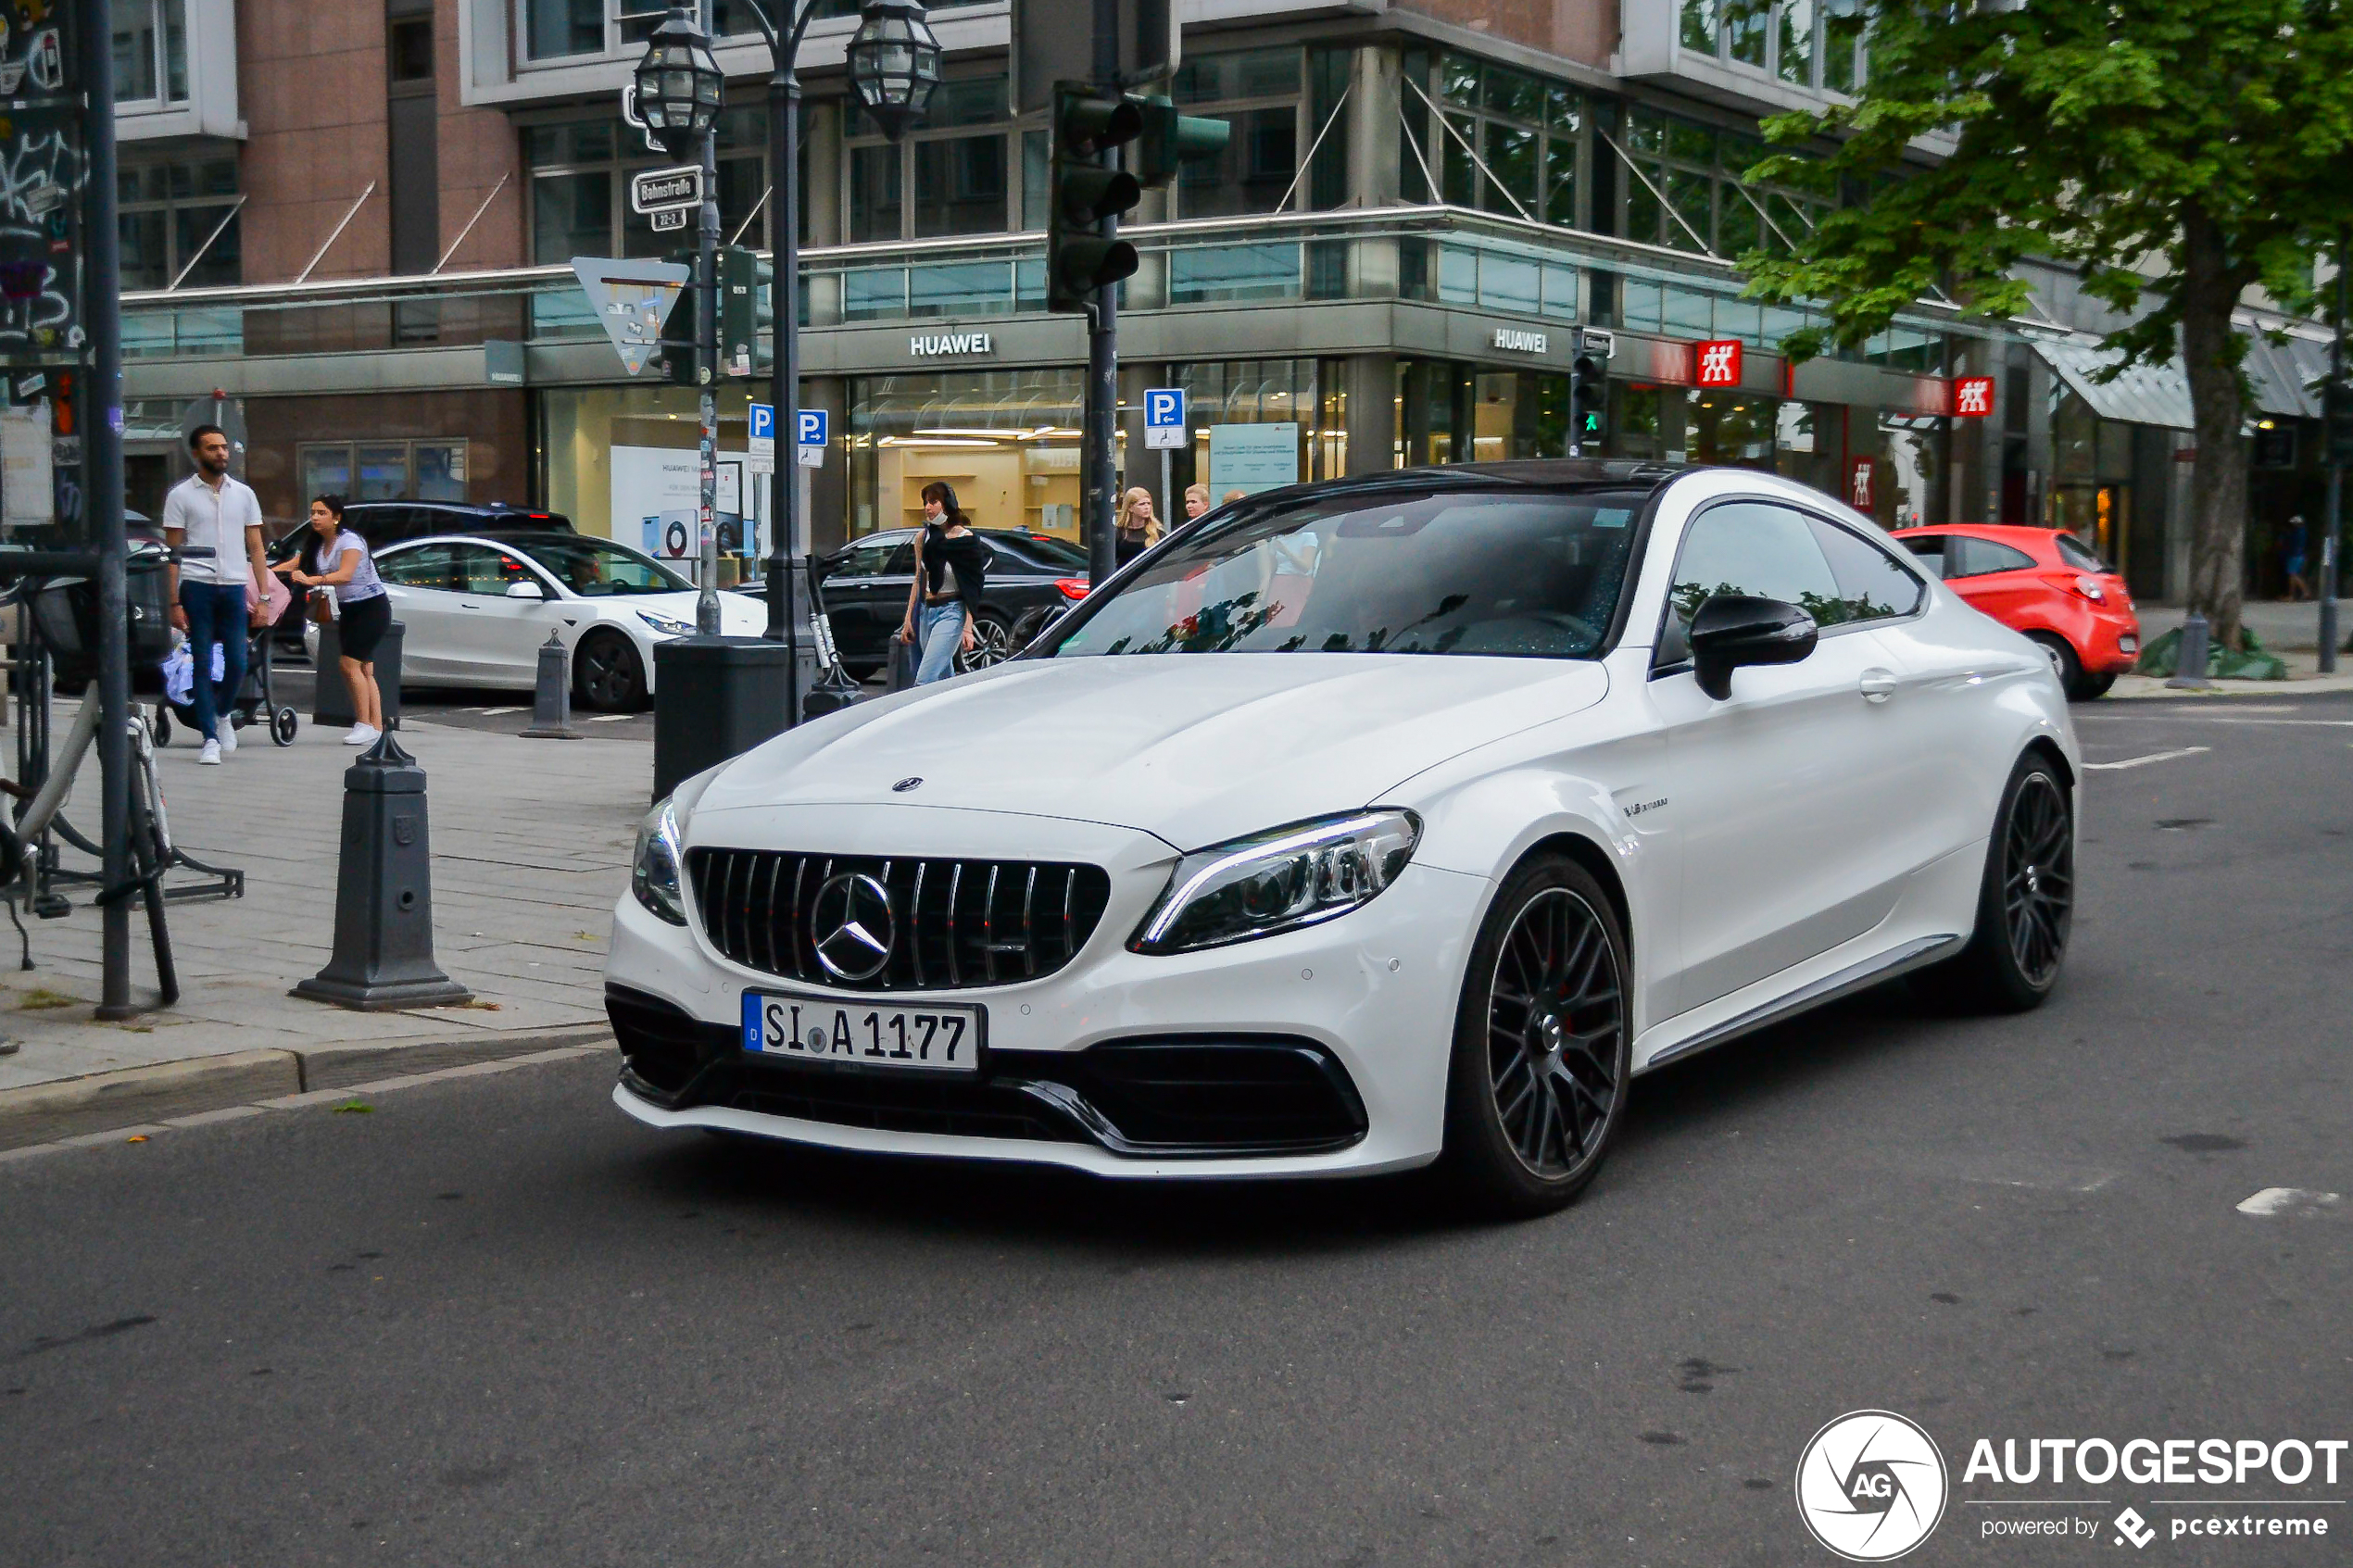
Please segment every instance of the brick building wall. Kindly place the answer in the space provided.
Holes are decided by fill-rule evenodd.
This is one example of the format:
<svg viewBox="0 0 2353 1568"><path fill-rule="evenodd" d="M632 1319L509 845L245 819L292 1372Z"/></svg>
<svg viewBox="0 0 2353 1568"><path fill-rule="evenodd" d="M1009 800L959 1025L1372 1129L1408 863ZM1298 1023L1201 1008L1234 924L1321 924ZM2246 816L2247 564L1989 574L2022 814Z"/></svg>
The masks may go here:
<svg viewBox="0 0 2353 1568"><path fill-rule="evenodd" d="M386 198L385 23L381 5L365 0L242 0L236 8L241 96L250 132L241 160L241 182L249 198L241 218L244 281L249 283L292 281L372 180L377 187L311 274L314 279L383 274L389 266L389 205Z"/></svg>
<svg viewBox="0 0 2353 1568"><path fill-rule="evenodd" d="M1597 67L1605 67L1617 47L1619 28L1617 0L1398 0L1398 8L1411 10L1503 39Z"/></svg>

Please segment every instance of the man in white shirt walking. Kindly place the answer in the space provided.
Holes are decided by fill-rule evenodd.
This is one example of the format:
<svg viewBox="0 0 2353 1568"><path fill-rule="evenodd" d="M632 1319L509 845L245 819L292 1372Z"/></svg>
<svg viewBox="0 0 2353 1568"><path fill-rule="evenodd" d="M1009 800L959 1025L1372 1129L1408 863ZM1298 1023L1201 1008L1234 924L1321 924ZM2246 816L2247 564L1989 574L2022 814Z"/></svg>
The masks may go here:
<svg viewBox="0 0 2353 1568"><path fill-rule="evenodd" d="M254 491L229 475L230 443L219 426L198 425L188 438L196 471L169 492L161 519L169 546L210 551L168 566L171 624L188 633L195 668L194 704L204 739L198 761L218 766L224 752L235 749L234 727L227 716L246 671L246 625L260 626L268 615L260 584L267 580L262 513ZM223 672L218 686L209 680L211 646L221 646Z"/></svg>

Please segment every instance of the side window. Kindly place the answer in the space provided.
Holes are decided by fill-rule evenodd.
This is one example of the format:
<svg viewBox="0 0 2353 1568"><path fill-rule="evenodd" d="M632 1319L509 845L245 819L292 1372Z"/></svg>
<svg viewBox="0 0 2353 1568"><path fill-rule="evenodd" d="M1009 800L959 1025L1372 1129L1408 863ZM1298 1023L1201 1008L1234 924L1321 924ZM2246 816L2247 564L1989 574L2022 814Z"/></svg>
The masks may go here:
<svg viewBox="0 0 2353 1568"><path fill-rule="evenodd" d="M1808 520L1836 583L1843 612L1838 619L1849 622L1906 616L1918 609L1925 586L1881 546L1836 524L1818 518ZM1830 623L1818 613L1818 622Z"/></svg>
<svg viewBox="0 0 2353 1568"><path fill-rule="evenodd" d="M377 564L379 574L386 582L409 587L447 591L452 587L450 546L426 546L381 558Z"/></svg>
<svg viewBox="0 0 2353 1568"><path fill-rule="evenodd" d="M899 542L886 539L859 544L848 551L834 576L840 579L865 579L881 575Z"/></svg>
<svg viewBox="0 0 2353 1568"><path fill-rule="evenodd" d="M459 592L492 596L503 595L509 585L517 581L537 581L516 558L500 551L481 546L464 545L451 546L455 584Z"/></svg>
<svg viewBox="0 0 2353 1568"><path fill-rule="evenodd" d="M1839 585L1805 515L1786 508L1760 502L1735 501L1708 508L1694 520L1681 543L1658 656L1660 662L1676 662L1689 657L1688 631L1696 610L1711 596L1734 595L1759 596L1799 605L1824 626L1844 619Z"/></svg>
<svg viewBox="0 0 2353 1568"><path fill-rule="evenodd" d="M880 575L912 577L914 571L914 541L911 538L899 544L891 552L880 571Z"/></svg>
<svg viewBox="0 0 2353 1568"><path fill-rule="evenodd" d="M1972 536L1955 535L1950 543L1957 548L1957 560L1949 565L1944 574L1948 579L1981 576L2004 571L2032 569L2037 564L2031 556L2011 546Z"/></svg>
<svg viewBox="0 0 2353 1568"><path fill-rule="evenodd" d="M1945 535L1918 536L1899 536L1906 548L1927 568L1942 578L1953 575L1951 566L1957 557L1948 549L1953 541Z"/></svg>

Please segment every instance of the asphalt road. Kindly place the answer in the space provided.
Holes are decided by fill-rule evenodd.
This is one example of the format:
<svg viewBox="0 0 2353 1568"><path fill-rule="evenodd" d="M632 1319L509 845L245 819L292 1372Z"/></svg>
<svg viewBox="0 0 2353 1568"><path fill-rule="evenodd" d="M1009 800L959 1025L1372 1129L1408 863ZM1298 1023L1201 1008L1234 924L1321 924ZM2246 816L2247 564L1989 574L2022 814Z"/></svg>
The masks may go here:
<svg viewBox="0 0 2353 1568"><path fill-rule="evenodd" d="M1615 1160L1579 1207L1532 1224L1463 1223L1416 1181L1151 1191L1025 1173L880 1164L648 1134L612 1109L603 1057L385 1095L369 1114L296 1110L0 1165L0 1562L14 1563L1800 1564L1834 1562L1801 1528L1792 1480L1808 1436L1843 1411L1882 1407L1921 1423L1950 1466L1955 1502L1909 1562L2343 1562L2353 1464L2335 1486L1997 1486L1961 1475L1976 1437L2353 1437L2353 1218L2251 1218L2234 1206L2267 1186L2353 1194L2343 990L2353 915L2353 701L2080 709L2093 761L2185 754L2091 775L2076 948L2057 997L2027 1018L1952 1020L1886 991L1642 1081ZM2190 1498L2336 1516L2327 1541L2171 1539ZM1987 1538L1987 1521L2074 1514L2102 1521L2096 1540ZM2144 1552L2113 1540L2105 1521L2129 1502L2159 1532Z"/></svg>

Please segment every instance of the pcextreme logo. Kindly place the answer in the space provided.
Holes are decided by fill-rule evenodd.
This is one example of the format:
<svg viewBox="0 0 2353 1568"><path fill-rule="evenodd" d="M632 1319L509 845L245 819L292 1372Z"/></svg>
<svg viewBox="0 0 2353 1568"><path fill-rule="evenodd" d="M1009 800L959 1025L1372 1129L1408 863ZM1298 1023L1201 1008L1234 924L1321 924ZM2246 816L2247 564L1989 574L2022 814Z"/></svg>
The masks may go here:
<svg viewBox="0 0 2353 1568"><path fill-rule="evenodd" d="M1881 1562L1901 1557L1927 1539L1941 1519L1948 1499L1948 1477L1941 1453L1923 1429L1900 1414L1869 1409L1841 1416L1819 1429L1804 1448L1797 1471L1795 1491L1800 1516L1816 1540L1839 1557L1857 1562Z"/></svg>

